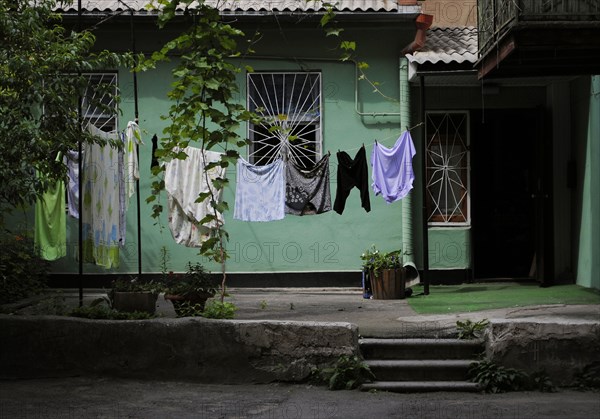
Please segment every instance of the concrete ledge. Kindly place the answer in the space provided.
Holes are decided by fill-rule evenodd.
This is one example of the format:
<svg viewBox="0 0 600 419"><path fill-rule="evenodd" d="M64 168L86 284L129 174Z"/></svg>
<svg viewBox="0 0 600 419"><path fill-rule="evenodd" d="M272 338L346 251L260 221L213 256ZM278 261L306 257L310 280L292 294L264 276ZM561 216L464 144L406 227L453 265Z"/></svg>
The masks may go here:
<svg viewBox="0 0 600 419"><path fill-rule="evenodd" d="M328 323L322 322L213 320L201 318L161 319L130 321L93 320L54 316L14 316L0 315L0 377L5 378L62 376L85 374L109 375L123 377L189 380L210 383L264 383L276 380L299 381L306 379L313 367L333 363L342 355L358 355L358 331L355 325L348 323Z"/></svg>
<svg viewBox="0 0 600 419"><path fill-rule="evenodd" d="M487 357L502 365L520 369L530 373L538 371L543 371L548 375L555 385L563 386L572 384L576 373L584 367L597 360L600 352L600 322L594 322L586 320L571 320L553 321L542 318L529 318L525 320L517 319L492 319L486 331L485 341Z"/></svg>

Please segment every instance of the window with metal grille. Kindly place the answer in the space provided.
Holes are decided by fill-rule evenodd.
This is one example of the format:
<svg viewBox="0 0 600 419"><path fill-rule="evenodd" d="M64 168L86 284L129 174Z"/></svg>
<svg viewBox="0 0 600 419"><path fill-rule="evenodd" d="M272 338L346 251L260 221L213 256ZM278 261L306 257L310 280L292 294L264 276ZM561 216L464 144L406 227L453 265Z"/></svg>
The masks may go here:
<svg viewBox="0 0 600 419"><path fill-rule="evenodd" d="M254 72L247 75L247 92L248 108L264 118L260 124L249 123L248 127L250 143L248 156L251 163L258 165L266 165L278 158L293 161L302 167L311 167L320 159L322 151L321 118L321 74L317 72L290 73L286 72Z"/></svg>
<svg viewBox="0 0 600 419"><path fill-rule="evenodd" d="M469 112L428 112L426 118L426 133L427 149L426 164L427 188L426 201L429 225L468 225L470 221L469 169L470 165L469 144Z"/></svg>
<svg viewBox="0 0 600 419"><path fill-rule="evenodd" d="M82 76L87 79L87 85L82 100L82 114L84 127L90 124L103 131L108 132L116 131L118 126L117 111L117 104L116 100L118 89L116 73L86 73Z"/></svg>

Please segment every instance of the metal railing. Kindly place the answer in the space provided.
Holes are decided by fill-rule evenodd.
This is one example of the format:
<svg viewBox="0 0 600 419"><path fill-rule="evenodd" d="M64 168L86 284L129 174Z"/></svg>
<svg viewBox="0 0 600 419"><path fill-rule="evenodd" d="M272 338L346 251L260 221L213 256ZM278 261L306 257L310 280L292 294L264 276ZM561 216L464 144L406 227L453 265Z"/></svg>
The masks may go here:
<svg viewBox="0 0 600 419"><path fill-rule="evenodd" d="M582 21L600 21L600 0L478 0L478 20L479 52L480 56L484 54L492 47L517 23L533 22Z"/></svg>

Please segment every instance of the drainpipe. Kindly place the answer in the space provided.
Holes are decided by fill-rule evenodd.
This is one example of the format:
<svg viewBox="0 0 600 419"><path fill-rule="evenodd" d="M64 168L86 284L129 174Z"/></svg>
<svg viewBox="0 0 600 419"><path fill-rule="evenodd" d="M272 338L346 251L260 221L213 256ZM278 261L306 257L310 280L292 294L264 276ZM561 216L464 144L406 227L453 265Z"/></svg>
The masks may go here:
<svg viewBox="0 0 600 419"><path fill-rule="evenodd" d="M415 21L415 25L417 29L414 40L409 44L402 50L402 55L410 54L420 49L425 45L426 39L426 32L428 28L432 25L433 19L433 15L423 14L417 16Z"/></svg>
<svg viewBox="0 0 600 419"><path fill-rule="evenodd" d="M402 239L403 263L406 270L407 278L406 286L408 287L417 284L420 280L418 271L414 261L413 238L413 209L412 198L413 194L411 191L402 201L402 216L401 220L402 226ZM400 104L401 122L407 129L412 125L411 120L411 113L410 88L408 78L408 61L406 57L402 56L399 60L400 98Z"/></svg>
<svg viewBox="0 0 600 419"><path fill-rule="evenodd" d="M400 61L400 85L401 121L407 128L412 126L410 115L411 106L410 99L410 88L408 78L408 61L405 55L410 54L420 49L425 45L426 37L426 32L433 22L433 15L421 14L416 19L415 24L417 29L414 40L402 50ZM412 191L403 199L402 208L402 238L403 244L404 264L407 274L407 282L406 286L411 286L421 281L418 270L414 261L413 238L413 213L414 215L412 199L413 193ZM426 271L428 263L425 261L424 271L425 295L429 294L428 283L426 279ZM428 254L427 237L423 237L425 254L424 259ZM425 156L423 153L423 164L425 164ZM426 182L423 177L422 182Z"/></svg>

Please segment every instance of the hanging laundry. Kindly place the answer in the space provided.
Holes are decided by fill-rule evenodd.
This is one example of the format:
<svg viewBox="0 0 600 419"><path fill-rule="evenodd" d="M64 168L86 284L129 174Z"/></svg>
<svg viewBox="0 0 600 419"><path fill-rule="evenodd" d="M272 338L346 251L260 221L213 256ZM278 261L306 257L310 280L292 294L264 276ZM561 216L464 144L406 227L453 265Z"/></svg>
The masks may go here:
<svg viewBox="0 0 600 419"><path fill-rule="evenodd" d="M330 211L331 207L329 166L329 155L325 155L312 169L305 169L301 168L292 162L288 162L286 169L286 200L285 213L297 215L314 214L318 214Z"/></svg>
<svg viewBox="0 0 600 419"><path fill-rule="evenodd" d="M34 244L37 251L41 258L52 261L60 258L66 256L66 225L65 202L65 185L63 181L58 181L49 187L36 202L35 209Z"/></svg>
<svg viewBox="0 0 600 419"><path fill-rule="evenodd" d="M151 171L155 166L159 166L158 157L156 156L156 152L158 148L158 138L156 134L154 134L151 140L152 144L151 153L152 153L151 158Z"/></svg>
<svg viewBox="0 0 600 419"><path fill-rule="evenodd" d="M351 191L355 187L360 190L361 204L367 213L371 210L368 183L368 168L365 148L364 144L358 151L353 160L345 151L338 151L337 156L338 161L337 176L337 187L336 196L333 209L339 214L342 214L345 208L346 201Z"/></svg>
<svg viewBox="0 0 600 419"><path fill-rule="evenodd" d="M404 198L410 191L413 187L413 182L415 178L412 163L412 159L416 153L414 145L409 131L405 131L397 140L392 148L388 148L378 143L374 144L371 158L372 170L372 187L376 195L381 195L387 203L391 203Z"/></svg>
<svg viewBox="0 0 600 419"><path fill-rule="evenodd" d="M67 167L67 177L68 181L66 190L67 196L67 202L68 214L72 217L78 219L79 217L79 163L78 165L79 155L78 151L71 151L73 150L67 152L64 158L64 163Z"/></svg>
<svg viewBox="0 0 600 419"><path fill-rule="evenodd" d="M83 246L84 260L106 268L119 267L119 248L124 242L123 219L125 215L122 210L120 189L125 180L123 173L119 168L119 153L123 152L111 146L109 142L115 142L119 140L119 133L106 133L89 124L89 129L93 135L103 138L107 144L85 144L83 155L83 172L82 185L83 207L80 214L82 218L83 233Z"/></svg>
<svg viewBox="0 0 600 419"><path fill-rule="evenodd" d="M221 213L217 213L217 219L205 225L200 225L200 221L208 215L214 215L214 210L210 203L210 198L200 202L196 202L200 194L212 191L218 202L221 198L223 189L217 190L212 186L212 181L217 178L221 178L225 176L226 169L218 166L213 168L206 172L204 168L210 163L219 161L222 154L217 152L205 150L204 154L200 148L186 147L183 151L188 155L186 159L174 159L165 164L165 187L168 197L169 226L174 239L177 243L190 247L199 247L209 238L210 228L216 227L217 223L223 224L223 217Z"/></svg>
<svg viewBox="0 0 600 419"><path fill-rule="evenodd" d="M129 121L125 133L124 148L125 146L125 161L124 161L126 172L126 188L127 198L130 198L136 191L136 181L140 179L139 172L139 163L137 149L136 145L144 144L141 137L141 131L137 122Z"/></svg>
<svg viewBox="0 0 600 419"><path fill-rule="evenodd" d="M251 164L240 157L236 163L237 172L235 205L233 219L245 221L271 221L283 219L285 215L285 176L283 160L278 159L268 165L258 166Z"/></svg>

